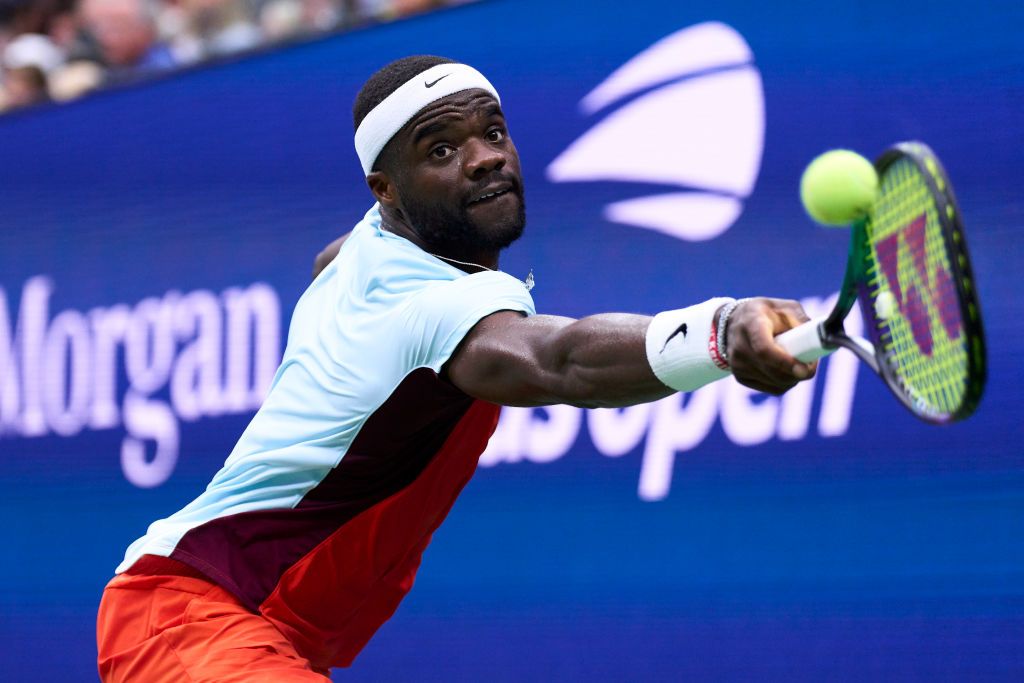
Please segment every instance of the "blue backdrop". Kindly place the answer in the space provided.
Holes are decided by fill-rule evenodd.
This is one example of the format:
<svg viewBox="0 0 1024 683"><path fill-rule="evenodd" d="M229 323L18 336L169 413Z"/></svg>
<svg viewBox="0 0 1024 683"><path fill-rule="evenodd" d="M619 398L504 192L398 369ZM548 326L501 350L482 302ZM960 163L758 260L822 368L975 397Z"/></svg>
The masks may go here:
<svg viewBox="0 0 1024 683"><path fill-rule="evenodd" d="M843 272L847 236L813 227L800 208L796 185L805 162L825 148L847 146L872 156L899 139L924 139L943 157L962 202L989 337L990 383L972 421L941 429L915 422L871 374L837 353L815 380L782 401L752 395L729 383L639 409L586 413L571 408L507 411L479 472L430 546L414 592L341 680L1020 680L1024 675L1024 433L1020 411L1022 307L1016 293L1024 260L1023 226L1024 12L1019 3L982 11L962 3L776 4L740 2L553 2L495 0L195 71L65 106L0 118L0 511L8 522L0 574L0 647L9 680L94 680L94 615L101 591L129 542L205 487L251 416L317 251L359 218L370 203L351 144L350 104L362 81L381 64L409 53L440 53L475 64L498 86L524 164L529 220L526 234L501 263L513 275L535 272L540 311L575 316L610 310L654 312L719 294L787 296L825 307Z"/></svg>

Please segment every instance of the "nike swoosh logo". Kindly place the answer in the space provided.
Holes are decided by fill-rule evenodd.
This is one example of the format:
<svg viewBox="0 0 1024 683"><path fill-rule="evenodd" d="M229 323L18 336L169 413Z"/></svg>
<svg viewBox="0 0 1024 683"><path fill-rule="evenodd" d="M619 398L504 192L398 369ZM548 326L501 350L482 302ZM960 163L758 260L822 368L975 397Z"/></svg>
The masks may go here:
<svg viewBox="0 0 1024 683"><path fill-rule="evenodd" d="M660 353L663 353L669 342L677 335L681 333L685 339L688 329L686 323L683 323L678 329L669 336L664 345Z"/></svg>
<svg viewBox="0 0 1024 683"><path fill-rule="evenodd" d="M437 84L441 80L452 74L449 73L442 76L431 82L424 82L425 88L430 88Z"/></svg>

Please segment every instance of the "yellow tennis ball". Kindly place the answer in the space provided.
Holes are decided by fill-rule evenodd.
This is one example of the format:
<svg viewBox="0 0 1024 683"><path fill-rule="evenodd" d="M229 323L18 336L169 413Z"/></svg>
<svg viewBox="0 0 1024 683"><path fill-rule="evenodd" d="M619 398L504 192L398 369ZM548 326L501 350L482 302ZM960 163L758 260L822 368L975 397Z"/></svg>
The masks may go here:
<svg viewBox="0 0 1024 683"><path fill-rule="evenodd" d="M816 221L824 225L837 226L846 225L864 216L869 209L878 191L879 179L873 163L851 150L835 149L827 152L814 159L804 171L800 185L801 200L808 214Z"/></svg>

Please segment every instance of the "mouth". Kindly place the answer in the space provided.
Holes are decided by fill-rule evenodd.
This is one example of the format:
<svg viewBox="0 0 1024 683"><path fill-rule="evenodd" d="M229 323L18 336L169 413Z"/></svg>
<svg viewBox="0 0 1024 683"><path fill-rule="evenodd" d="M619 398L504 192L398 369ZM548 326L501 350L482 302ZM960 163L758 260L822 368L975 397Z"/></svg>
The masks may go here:
<svg viewBox="0 0 1024 683"><path fill-rule="evenodd" d="M509 183L503 183L486 189L482 192L478 194L467 203L470 206L476 205L493 201L511 192L514 187Z"/></svg>

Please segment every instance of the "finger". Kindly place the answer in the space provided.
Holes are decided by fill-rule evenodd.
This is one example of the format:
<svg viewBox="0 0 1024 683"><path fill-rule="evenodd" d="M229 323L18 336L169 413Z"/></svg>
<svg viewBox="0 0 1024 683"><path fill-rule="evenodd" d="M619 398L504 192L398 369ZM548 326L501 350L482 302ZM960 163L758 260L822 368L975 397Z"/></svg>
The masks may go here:
<svg viewBox="0 0 1024 683"><path fill-rule="evenodd" d="M782 387L748 378L743 378L737 377L737 381L741 384L756 391L773 395L780 395L796 384Z"/></svg>
<svg viewBox="0 0 1024 683"><path fill-rule="evenodd" d="M773 386L783 383L795 381L788 373L788 366L780 363L771 357L775 351L771 331L773 323L770 315L761 315L750 324L739 330L744 354L737 353L733 363L734 373L739 374L750 380L759 382L763 385Z"/></svg>
<svg viewBox="0 0 1024 683"><path fill-rule="evenodd" d="M792 300L770 299L768 300L771 312L775 314L776 318L773 327L773 333L777 335L810 320L810 318L799 302Z"/></svg>
<svg viewBox="0 0 1024 683"><path fill-rule="evenodd" d="M793 322L806 315L797 302L773 299L764 299L750 301L751 310L743 310L737 317L737 323L730 331L738 337L729 344L734 350L730 358L735 376L749 382L757 382L762 388L771 387L770 393L779 393L786 390L798 381L813 376L815 370L814 366L799 362L775 343L773 331L779 326L781 312L793 316Z"/></svg>
<svg viewBox="0 0 1024 683"><path fill-rule="evenodd" d="M745 387L766 393L774 393L776 388L765 382L749 377L741 377L736 375L736 381L743 385Z"/></svg>
<svg viewBox="0 0 1024 683"><path fill-rule="evenodd" d="M790 377L796 381L803 381L811 378L816 375L818 365L818 361L802 362L790 354L773 340L773 346L781 353L781 357L786 359L782 361L786 366L786 376Z"/></svg>
<svg viewBox="0 0 1024 683"><path fill-rule="evenodd" d="M777 330L783 330L807 317L798 302L778 299L751 300L752 310L745 311L744 324L737 324L733 330L737 335L734 346L735 350L730 359L735 375L747 382L757 382L762 389L770 387L769 393L779 393L788 389L798 381L812 377L816 370L816 364L802 363L776 344L774 338Z"/></svg>
<svg viewBox="0 0 1024 683"><path fill-rule="evenodd" d="M777 395L786 391L796 383L798 379L790 375L767 370L760 364L761 360L755 356L748 356L748 361L734 363L733 368L733 375L743 384L764 392Z"/></svg>
<svg viewBox="0 0 1024 683"><path fill-rule="evenodd" d="M755 355L761 372L773 383L782 385L806 379L813 375L813 371L808 365L797 360L776 343L773 336L769 331L766 319L765 324L752 330L749 341L751 348Z"/></svg>
<svg viewBox="0 0 1024 683"><path fill-rule="evenodd" d="M783 332L810 321L806 312L798 302L791 300L785 300L771 299L772 305L778 307L772 311L784 319L788 326L780 329L779 324L773 324L772 344L782 355L785 359L789 375L798 380L808 379L816 374L817 360L807 363L801 362L774 341L774 337Z"/></svg>
<svg viewBox="0 0 1024 683"><path fill-rule="evenodd" d="M815 376L817 371L818 365L818 360L815 360L808 363L801 363L798 361L801 365L803 365L807 372L807 376L803 380L809 379Z"/></svg>

